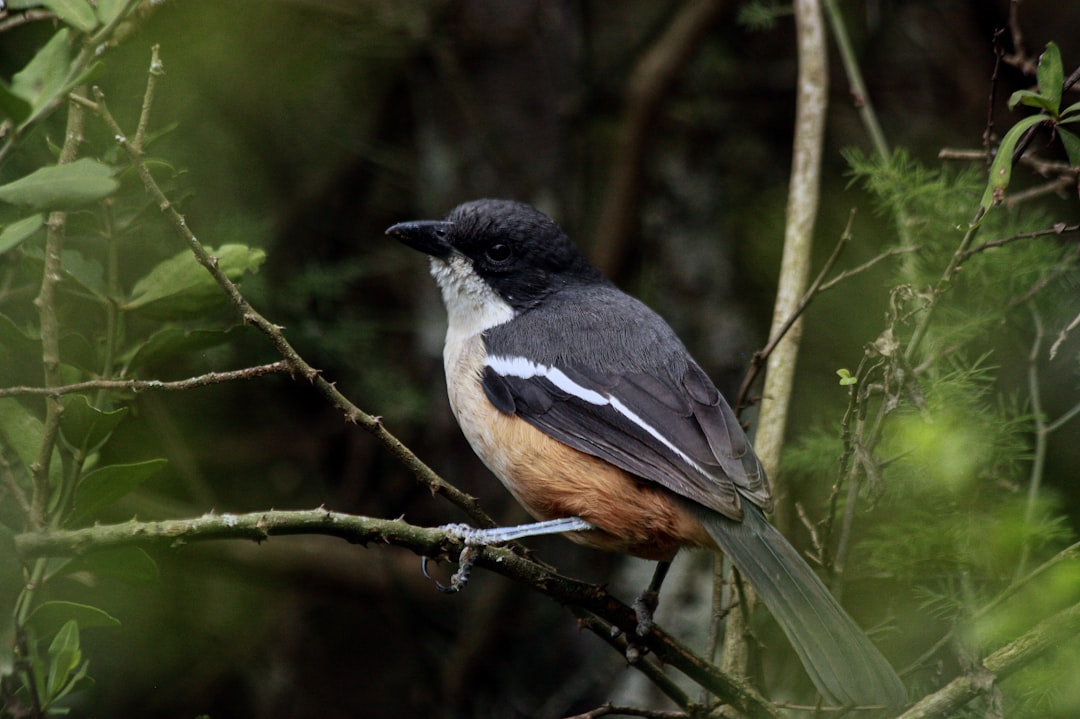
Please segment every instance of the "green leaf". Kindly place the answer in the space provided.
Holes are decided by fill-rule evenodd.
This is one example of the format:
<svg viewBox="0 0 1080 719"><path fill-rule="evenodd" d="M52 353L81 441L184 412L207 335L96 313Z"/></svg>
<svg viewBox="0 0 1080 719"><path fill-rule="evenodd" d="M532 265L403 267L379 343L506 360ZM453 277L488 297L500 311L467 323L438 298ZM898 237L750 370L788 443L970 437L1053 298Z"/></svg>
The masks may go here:
<svg viewBox="0 0 1080 719"><path fill-rule="evenodd" d="M1021 137L1027 130L1044 121L1045 117L1041 115L1033 115L1022 119L1008 131L1000 143L990 169L988 183L981 200L980 205L984 210L988 210L992 205L1002 200L1011 178L1012 166L1012 155Z"/></svg>
<svg viewBox="0 0 1080 719"><path fill-rule="evenodd" d="M1061 102L1064 78L1062 61L1060 51L1055 43L1048 41L1046 49L1040 58L1037 70L1038 92L1052 103L1051 113L1057 117Z"/></svg>
<svg viewBox="0 0 1080 719"><path fill-rule="evenodd" d="M0 443L7 445L28 469L37 460L44 434L43 423L14 398L0 398ZM55 482L59 480L62 470L59 453L54 447L50 467L50 478Z"/></svg>
<svg viewBox="0 0 1080 719"><path fill-rule="evenodd" d="M156 563L145 550L137 547L124 547L116 549L99 551L76 557L60 566L49 578L69 576L76 574L88 574L98 577L107 577L131 584L140 585L152 584L158 580L159 572Z"/></svg>
<svg viewBox="0 0 1080 719"><path fill-rule="evenodd" d="M168 326L156 332L126 355L124 364L130 371L183 354L216 346L229 341L230 335L228 330L218 330L192 329L175 326Z"/></svg>
<svg viewBox="0 0 1080 719"><path fill-rule="evenodd" d="M25 99L19 96L11 87L0 80L0 116L4 116L9 118L15 126L19 126L30 116L32 109L29 102Z"/></svg>
<svg viewBox="0 0 1080 719"><path fill-rule="evenodd" d="M127 6L129 0L98 0L97 5L97 14L98 18L102 24L106 25L114 20Z"/></svg>
<svg viewBox="0 0 1080 719"><path fill-rule="evenodd" d="M850 371L845 368L840 368L836 372L840 379L838 383L842 386L849 386L857 383L857 378L851 375Z"/></svg>
<svg viewBox="0 0 1080 719"><path fill-rule="evenodd" d="M106 284L104 267L97 259L87 258L77 250L63 250L61 264L65 279L69 279L78 284L81 288L99 299L107 301L109 297L109 290ZM34 270L36 274L44 269L44 250L40 247L28 247L24 253L24 260L29 263L34 263ZM62 284L61 288L67 290L74 290L70 285Z"/></svg>
<svg viewBox="0 0 1080 719"><path fill-rule="evenodd" d="M25 583L22 566L15 549L14 533L5 525L0 522L0 678L12 673L14 660L13 645L15 630L13 618L16 603Z"/></svg>
<svg viewBox="0 0 1080 719"><path fill-rule="evenodd" d="M69 30L63 27L35 55L23 70L13 76L11 88L13 93L27 102L34 111L46 105L62 92L69 70L70 61L68 41Z"/></svg>
<svg viewBox="0 0 1080 719"><path fill-rule="evenodd" d="M76 489L74 510L65 523L70 526L77 526L95 515L102 509L108 506L135 489L165 466L166 459L156 459L138 463L109 465L98 469L86 475Z"/></svg>
<svg viewBox="0 0 1080 719"><path fill-rule="evenodd" d="M1074 122L1080 119L1080 117L1068 117L1075 114L1080 114L1080 101L1069 106L1060 113L1061 122Z"/></svg>
<svg viewBox="0 0 1080 719"><path fill-rule="evenodd" d="M97 25L98 20L94 10L86 0L40 0L40 4L53 11L61 21L73 26L83 32L90 33Z"/></svg>
<svg viewBox="0 0 1080 719"><path fill-rule="evenodd" d="M90 158L82 158L71 163L43 167L24 177L0 187L0 200L15 204L27 205L35 209L50 209L80 206L99 200L113 193L119 185L113 177L113 169Z"/></svg>
<svg viewBox="0 0 1080 719"><path fill-rule="evenodd" d="M24 218L10 224L0 230L0 254L10 251L32 235L44 225L45 217L39 213Z"/></svg>
<svg viewBox="0 0 1080 719"><path fill-rule="evenodd" d="M1070 167L1080 167L1080 136L1066 129L1059 127L1058 133L1068 156Z"/></svg>
<svg viewBox="0 0 1080 719"><path fill-rule="evenodd" d="M105 412L92 406L84 395L69 395L63 398L64 411L62 415L60 429L62 437L70 446L86 454L100 447L109 437L120 422L128 413L127 407Z"/></svg>
<svg viewBox="0 0 1080 719"><path fill-rule="evenodd" d="M221 306L223 299L222 291L216 282L190 252L183 252L160 263L134 285L129 302L120 305L125 311L140 310L155 318L162 319L184 319L200 315L215 307ZM215 250L207 248L210 254L217 258L219 268L230 280L237 281L246 273L257 271L265 259L265 251L240 244L227 244Z"/></svg>
<svg viewBox="0 0 1080 719"><path fill-rule="evenodd" d="M1048 111L1053 115L1057 115L1058 103L1039 92L1028 90L1018 90L1011 95L1008 103L1009 109L1015 109L1016 104L1020 104Z"/></svg>
<svg viewBox="0 0 1080 719"><path fill-rule="evenodd" d="M82 653L80 648L78 623L74 620L68 620L61 628L51 643L48 650L49 662L49 673L46 681L45 692L48 701L53 701L58 698L72 676L82 663Z"/></svg>
<svg viewBox="0 0 1080 719"><path fill-rule="evenodd" d="M33 628L38 639L42 641L56 636L68 621L75 621L82 628L119 626L120 621L103 610L89 605L66 601L49 601L41 604L31 613L27 620L27 625Z"/></svg>

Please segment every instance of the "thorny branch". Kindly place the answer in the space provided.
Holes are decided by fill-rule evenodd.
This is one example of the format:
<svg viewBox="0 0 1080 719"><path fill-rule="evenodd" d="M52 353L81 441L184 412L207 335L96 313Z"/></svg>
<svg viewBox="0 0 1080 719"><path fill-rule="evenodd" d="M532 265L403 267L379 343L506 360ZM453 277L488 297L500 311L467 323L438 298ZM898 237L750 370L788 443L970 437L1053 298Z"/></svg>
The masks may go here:
<svg viewBox="0 0 1080 719"><path fill-rule="evenodd" d="M15 536L16 549L22 557L68 556L128 546L153 546L177 548L191 542L230 539L245 539L261 542L276 536L310 534L334 536L356 544L387 544L403 547L419 555L441 558L455 557L464 545L443 529L414 526L402 520L390 520L343 514L320 508L312 510L259 512L244 514L208 514L197 518L149 522L131 521L76 530L28 533ZM582 624L606 640L612 640L612 628L633 637L638 623L635 611L600 587L564 577L545 565L520 555L513 547L485 547L478 550L477 565L528 586L569 607L582 618ZM663 630L655 628L640 640L662 663L670 665L746 715L763 719L780 719L768 701L743 681L725 674ZM599 619L588 620L590 614Z"/></svg>
<svg viewBox="0 0 1080 719"><path fill-rule="evenodd" d="M237 287L218 266L218 260L209 253L192 231L184 218L158 184L142 157L142 148L133 141L141 139L138 133L132 141L113 117L106 104L104 92L94 87L95 102L84 101L108 126L148 192L181 238L185 241L197 260L212 276L245 323L253 325L267 336L292 372L308 380L335 407L342 411L347 421L355 423L373 435L397 459L434 493L443 495L482 528L494 526L494 522L473 498L444 480L383 426L381 419L363 411L346 397L316 369L303 359L286 338L282 328L271 322L253 308ZM155 49L150 72L152 78L163 73L163 66ZM144 128L151 104L147 100L143 106L143 115L138 123ZM151 97L153 80L148 84L147 97Z"/></svg>
<svg viewBox="0 0 1080 719"><path fill-rule="evenodd" d="M198 376L175 381L123 379L117 380L100 379L55 386L16 386L0 388L0 397L43 395L49 397L58 397L67 394L101 390L115 390L135 392L154 391L183 391L215 384L290 372L290 367L284 360L271 363L232 371L211 372Z"/></svg>

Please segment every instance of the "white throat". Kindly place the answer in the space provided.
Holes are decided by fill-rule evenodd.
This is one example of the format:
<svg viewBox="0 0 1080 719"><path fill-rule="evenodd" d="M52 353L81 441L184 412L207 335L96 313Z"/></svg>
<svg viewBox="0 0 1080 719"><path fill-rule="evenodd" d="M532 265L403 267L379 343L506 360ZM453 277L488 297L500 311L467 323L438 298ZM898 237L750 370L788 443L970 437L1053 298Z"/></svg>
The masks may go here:
<svg viewBox="0 0 1080 719"><path fill-rule="evenodd" d="M510 321L516 314L515 310L492 289L474 270L470 261L462 255L455 252L446 260L431 258L431 273L440 288L448 319L448 325L444 358L447 362L458 356L465 342L487 329Z"/></svg>

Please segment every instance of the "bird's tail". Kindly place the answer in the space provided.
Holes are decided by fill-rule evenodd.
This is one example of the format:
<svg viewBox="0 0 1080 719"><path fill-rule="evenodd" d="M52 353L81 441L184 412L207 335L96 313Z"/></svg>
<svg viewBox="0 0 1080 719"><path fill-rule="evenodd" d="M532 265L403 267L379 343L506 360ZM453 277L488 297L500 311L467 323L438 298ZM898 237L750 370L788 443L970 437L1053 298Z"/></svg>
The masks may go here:
<svg viewBox="0 0 1080 719"><path fill-rule="evenodd" d="M831 703L846 706L901 706L907 701L906 690L892 667L855 622L841 607L815 573L758 508L744 501L744 520L738 523L710 510L700 507L700 518L709 533L754 589L784 631L818 691Z"/></svg>

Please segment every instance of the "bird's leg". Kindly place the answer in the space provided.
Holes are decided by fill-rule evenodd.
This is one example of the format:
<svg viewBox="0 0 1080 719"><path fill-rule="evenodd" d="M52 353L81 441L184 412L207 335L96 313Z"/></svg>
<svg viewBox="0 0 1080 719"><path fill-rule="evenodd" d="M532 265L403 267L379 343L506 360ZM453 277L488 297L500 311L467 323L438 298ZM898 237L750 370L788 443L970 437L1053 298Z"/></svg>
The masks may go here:
<svg viewBox="0 0 1080 719"><path fill-rule="evenodd" d="M480 529L463 524L450 524L439 527L449 535L469 545L478 546L488 546L529 537L556 534L571 531L580 531L594 529L594 525L579 517L569 517L507 527Z"/></svg>
<svg viewBox="0 0 1080 719"><path fill-rule="evenodd" d="M594 529L594 525L579 517L570 517L507 527L480 529L463 524L450 524L439 527L450 536L463 542L465 546L459 557L459 568L451 577L449 585L444 585L431 577L427 570L428 557L422 557L422 571L425 576L435 582L437 588L444 593L454 593L460 591L467 583L471 569L479 555L478 548L516 540L528 537Z"/></svg>
<svg viewBox="0 0 1080 719"><path fill-rule="evenodd" d="M660 588L671 565L671 561L659 561L649 584L633 602L633 606L638 623L636 631L638 636L645 637L654 625L653 614L658 605Z"/></svg>

